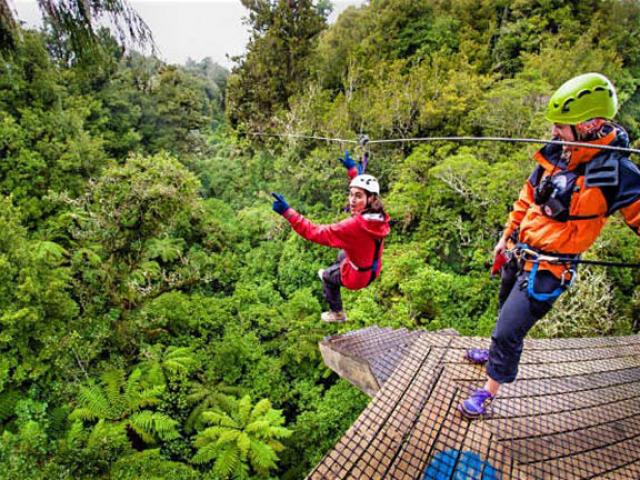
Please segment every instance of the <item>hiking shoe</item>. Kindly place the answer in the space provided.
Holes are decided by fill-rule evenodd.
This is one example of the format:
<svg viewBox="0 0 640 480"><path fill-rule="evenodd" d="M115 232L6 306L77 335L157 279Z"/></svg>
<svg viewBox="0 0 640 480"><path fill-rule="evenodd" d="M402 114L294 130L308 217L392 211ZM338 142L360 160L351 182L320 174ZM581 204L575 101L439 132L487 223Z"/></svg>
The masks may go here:
<svg viewBox="0 0 640 480"><path fill-rule="evenodd" d="M471 349L467 350L464 358L472 363L479 364L483 364L487 362L489 358L489 350L485 349Z"/></svg>
<svg viewBox="0 0 640 480"><path fill-rule="evenodd" d="M344 323L347 319L346 314L342 311L338 312L330 311L321 313L321 320L328 323Z"/></svg>
<svg viewBox="0 0 640 480"><path fill-rule="evenodd" d="M469 398L463 401L458 407L458 409L462 415L468 418L476 418L482 415L486 414L488 405L494 398L490 392L482 388L474 391Z"/></svg>
<svg viewBox="0 0 640 480"><path fill-rule="evenodd" d="M320 278L321 281L324 281L323 276L325 270L321 268L322 269L319 269L317 273L319 278Z"/></svg>

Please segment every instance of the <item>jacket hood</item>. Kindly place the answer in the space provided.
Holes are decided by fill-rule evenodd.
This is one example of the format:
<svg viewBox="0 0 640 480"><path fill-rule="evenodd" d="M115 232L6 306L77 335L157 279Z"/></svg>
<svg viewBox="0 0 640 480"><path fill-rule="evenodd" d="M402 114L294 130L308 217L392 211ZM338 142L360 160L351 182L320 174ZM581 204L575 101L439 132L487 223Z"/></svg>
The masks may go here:
<svg viewBox="0 0 640 480"><path fill-rule="evenodd" d="M358 214L356 218L359 224L371 235L376 238L381 239L387 236L390 232L390 226L389 222L390 218L388 214L379 214L366 213L362 214Z"/></svg>

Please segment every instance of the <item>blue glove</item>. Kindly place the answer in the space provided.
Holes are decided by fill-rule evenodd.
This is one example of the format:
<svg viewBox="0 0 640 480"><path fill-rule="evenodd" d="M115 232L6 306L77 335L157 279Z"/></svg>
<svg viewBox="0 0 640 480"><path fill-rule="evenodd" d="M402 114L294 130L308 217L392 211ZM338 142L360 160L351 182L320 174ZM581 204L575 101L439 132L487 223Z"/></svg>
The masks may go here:
<svg viewBox="0 0 640 480"><path fill-rule="evenodd" d="M339 159L348 171L352 168L357 167L356 163L351 157L348 150L346 150L344 156L344 158L340 157Z"/></svg>
<svg viewBox="0 0 640 480"><path fill-rule="evenodd" d="M285 198L282 194L278 194L273 192L271 194L275 199L272 206L273 211L281 215L283 215L290 207Z"/></svg>

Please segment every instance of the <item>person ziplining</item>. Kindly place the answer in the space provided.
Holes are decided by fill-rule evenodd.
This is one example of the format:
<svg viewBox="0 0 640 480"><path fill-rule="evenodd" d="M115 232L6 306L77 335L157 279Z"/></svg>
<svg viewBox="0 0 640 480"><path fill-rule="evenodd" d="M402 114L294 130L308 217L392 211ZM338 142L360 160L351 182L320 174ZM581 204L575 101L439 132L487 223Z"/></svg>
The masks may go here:
<svg viewBox="0 0 640 480"><path fill-rule="evenodd" d="M476 390L457 407L464 417L476 418L486 413L488 404L496 397L501 385L516 380L525 335L552 307L555 301L573 282L581 254L591 246L599 235L609 216L620 210L626 224L640 236L640 170L620 151L564 145L548 144L533 156L538 164L524 185L510 215L503 234L493 251L497 259L493 269L501 271L498 317L489 350L475 349L467 352L467 360L486 365L487 380L483 388ZM627 131L613 121L618 109L616 92L611 82L599 73L587 73L567 81L552 95L547 106L546 119L553 123L552 136L559 141L578 142L596 146L629 147Z"/></svg>
<svg viewBox="0 0 640 480"><path fill-rule="evenodd" d="M350 290L359 290L365 288L380 275L385 238L390 232L390 219L383 206L380 196L380 186L378 180L371 175L364 173L366 167L367 155L364 164L358 166L346 150L344 157L340 159L350 178L348 198L350 217L334 224L326 225L316 225L290 207L282 194L273 193L273 210L288 220L295 232L307 240L326 246L340 249L335 263L317 273L323 283L323 292L331 310L322 313L321 320L330 323L345 322L347 318L342 303L340 288L344 287Z"/></svg>

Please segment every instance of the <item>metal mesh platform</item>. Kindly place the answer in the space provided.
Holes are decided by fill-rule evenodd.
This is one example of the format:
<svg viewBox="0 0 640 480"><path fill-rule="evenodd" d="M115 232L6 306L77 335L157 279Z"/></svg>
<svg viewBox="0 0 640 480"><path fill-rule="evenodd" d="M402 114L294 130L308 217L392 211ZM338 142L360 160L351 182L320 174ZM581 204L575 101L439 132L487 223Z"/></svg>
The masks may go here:
<svg viewBox="0 0 640 480"><path fill-rule="evenodd" d="M332 369L344 359L354 362L339 373L357 385L348 375L361 367L367 371L372 401L338 443L309 475L310 479L561 479L640 479L640 336L611 338L526 341L517 381L502 387L487 416L474 422L464 419L456 409L458 404L486 380L484 367L470 364L463 359L467 348L488 348L489 340L373 327L324 340L320 346Z"/></svg>

